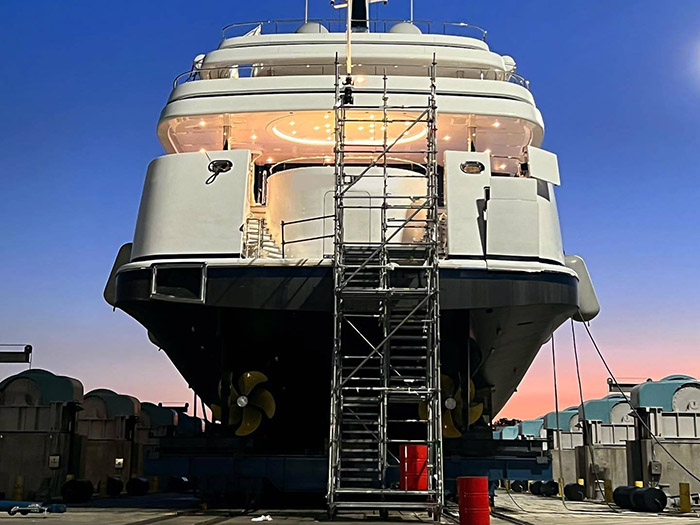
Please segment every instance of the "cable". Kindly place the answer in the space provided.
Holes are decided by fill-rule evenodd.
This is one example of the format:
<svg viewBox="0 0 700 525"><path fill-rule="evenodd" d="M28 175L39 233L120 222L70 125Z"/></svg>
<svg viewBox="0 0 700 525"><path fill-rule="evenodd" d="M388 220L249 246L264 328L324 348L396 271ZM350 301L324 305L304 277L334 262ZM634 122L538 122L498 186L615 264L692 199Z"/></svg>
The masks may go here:
<svg viewBox="0 0 700 525"><path fill-rule="evenodd" d="M551 339L551 343L553 370L554 391L555 411L557 445L559 464L559 484L563 484L564 480L563 471L561 432L559 413L558 392L558 386L556 366L555 341L555 336L552 332ZM560 486L561 500L564 507L568 510L570 510L567 506L564 499L563 488L564 487Z"/></svg>
<svg viewBox="0 0 700 525"><path fill-rule="evenodd" d="M693 473L684 465L665 447L639 414L631 402L627 394L623 391L601 352L587 324L584 321L583 325L596 351L615 386L623 397L625 401L630 407L633 415L647 431L657 445L684 471L695 480L700 482L700 478Z"/></svg>
<svg viewBox="0 0 700 525"><path fill-rule="evenodd" d="M559 414L558 389L558 381L556 367L555 336L552 332L551 339L553 373L555 412L557 443L557 448L559 460L559 479L558 483L561 495L561 503L568 513L587 514L600 514L602 511L589 511L569 508L566 503L562 485L564 480L563 473L561 430ZM515 499L511 493L510 487L506 484L506 490L509 497L515 506L523 512L527 513L531 512L522 507ZM553 511L537 511L538 515L547 514L554 515L563 513ZM611 510L617 513L618 511L608 505ZM579 382L579 388L582 393L580 380Z"/></svg>
<svg viewBox="0 0 700 525"><path fill-rule="evenodd" d="M588 432L588 428L582 386L575 330L573 316L570 320L572 331L572 340L578 386L580 405L581 409L582 429L584 441L584 446L588 448L591 458L592 464L596 465L594 450L595 450L593 445L589 440L590 436ZM600 492L600 481L596 469L592 469L596 484L596 489ZM614 508L606 498L603 491L603 500L608 507L614 512L620 512Z"/></svg>
<svg viewBox="0 0 700 525"><path fill-rule="evenodd" d="M558 385L556 369L555 340L554 332L552 335L552 352L553 372L554 384L555 406L555 413L557 432L557 448L559 460L559 480L558 482L561 496L560 496L562 505L568 512L575 513L600 513L600 511L589 511L576 509L572 509L567 505L564 494L563 489L564 478L563 473L562 448L561 435L561 429L559 415L558 390ZM582 396L581 384L579 380L579 389ZM618 512L617 511L608 504L608 505L613 512ZM593 473L596 475L596 481L598 484L597 474ZM592 459L594 455L591 453Z"/></svg>

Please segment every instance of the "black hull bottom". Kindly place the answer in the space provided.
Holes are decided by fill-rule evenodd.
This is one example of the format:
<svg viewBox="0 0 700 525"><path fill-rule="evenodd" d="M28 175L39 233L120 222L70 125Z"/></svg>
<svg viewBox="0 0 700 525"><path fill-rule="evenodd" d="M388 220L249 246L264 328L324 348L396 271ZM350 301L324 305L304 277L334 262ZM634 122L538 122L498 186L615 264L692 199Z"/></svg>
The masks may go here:
<svg viewBox="0 0 700 525"><path fill-rule="evenodd" d="M283 454L321 454L326 450L329 432L329 403L333 327L331 272L329 267L271 268L209 268L207 277L206 302L200 304L151 298L151 270L121 271L116 280L116 305L135 318L149 330L152 340L164 350L189 384L207 404L216 402L222 370L230 370L235 378L246 371L261 371L270 379L265 386L273 395L277 404L275 417L264 419L259 429L249 436L237 439L243 449L258 453ZM444 270L441 274L441 355L443 372L462 384L470 369L479 395L485 401L487 415L494 416L513 393L541 346L560 324L575 313L577 306L577 281L568 275L551 273L517 274Z"/></svg>

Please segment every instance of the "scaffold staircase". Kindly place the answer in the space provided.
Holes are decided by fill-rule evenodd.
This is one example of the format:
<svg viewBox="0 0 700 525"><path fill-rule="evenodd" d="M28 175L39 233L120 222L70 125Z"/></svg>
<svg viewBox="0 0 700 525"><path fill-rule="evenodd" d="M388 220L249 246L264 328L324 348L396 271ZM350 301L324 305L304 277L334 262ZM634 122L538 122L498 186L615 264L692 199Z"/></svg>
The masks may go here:
<svg viewBox="0 0 700 525"><path fill-rule="evenodd" d="M328 491L329 515L347 509L374 509L385 515L391 510L424 510L439 520L443 503L439 344L438 207L436 133L435 63L430 70L430 92L425 106L390 106L385 73L381 105L354 105L353 78L341 74L336 63L335 144L334 335ZM421 445L427 447L427 488L411 489L399 481L401 446ZM381 127L382 139L364 142L347 136L349 129L371 125ZM408 177L421 179L419 195L400 195L391 188L409 187L396 182ZM412 170L391 168L398 151L418 159ZM358 240L359 221L369 216L371 225L378 224L368 239ZM425 133L425 141L414 141L409 151L400 139L415 132ZM388 130L400 120L403 131L393 137Z"/></svg>

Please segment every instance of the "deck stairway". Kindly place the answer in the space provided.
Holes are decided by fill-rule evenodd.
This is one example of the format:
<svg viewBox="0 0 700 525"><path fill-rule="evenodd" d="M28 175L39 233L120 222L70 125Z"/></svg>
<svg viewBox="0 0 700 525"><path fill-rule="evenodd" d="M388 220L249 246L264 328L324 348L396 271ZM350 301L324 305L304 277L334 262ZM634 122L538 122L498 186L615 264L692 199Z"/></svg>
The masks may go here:
<svg viewBox="0 0 700 525"><path fill-rule="evenodd" d="M244 232L244 258L269 258L280 259L283 257L281 248L275 242L266 225L264 217L249 217L246 221Z"/></svg>
<svg viewBox="0 0 700 525"><path fill-rule="evenodd" d="M390 126L393 107L389 105L385 87L382 106L354 106L348 96L348 81L336 76L336 105L334 269L335 323L331 404L328 500L330 514L353 509L375 509L386 515L391 510L424 510L439 518L443 502L440 399L438 266L439 246L435 131L436 115L434 84L426 106L410 108L417 118L407 129L425 127L425 149L413 152L425 157L425 194L396 197L388 192L388 178L402 177L395 170L390 173L387 162L391 148L400 138L384 136L383 145L350 143L345 138L346 122L362 122L362 114L382 113L384 130ZM348 190L371 171L371 177L383 176L383 183L371 186L379 189L366 200L369 211L380 216L380 232L367 242L349 242L354 214L345 211L361 207ZM408 489L399 482L399 448L403 445L424 445L428 451L428 485L426 490ZM360 149L363 155L373 147L375 160L361 173L350 176L344 171L349 158ZM406 219L396 219L399 209Z"/></svg>

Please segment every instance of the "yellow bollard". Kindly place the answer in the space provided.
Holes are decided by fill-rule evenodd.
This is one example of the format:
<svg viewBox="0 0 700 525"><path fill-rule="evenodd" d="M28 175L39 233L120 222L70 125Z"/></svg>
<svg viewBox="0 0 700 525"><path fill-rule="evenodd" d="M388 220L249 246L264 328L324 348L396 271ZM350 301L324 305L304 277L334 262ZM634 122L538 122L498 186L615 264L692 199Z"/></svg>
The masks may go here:
<svg viewBox="0 0 700 525"><path fill-rule="evenodd" d="M604 497L606 502L609 503L613 503L613 493L612 484L611 480L607 479L604 479Z"/></svg>
<svg viewBox="0 0 700 525"><path fill-rule="evenodd" d="M563 478L558 478L558 496L560 499L563 495L563 492L564 482Z"/></svg>
<svg viewBox="0 0 700 525"><path fill-rule="evenodd" d="M510 482L510 480L505 480L504 483L505 487L507 491L510 491L511 487Z"/></svg>
<svg viewBox="0 0 700 525"><path fill-rule="evenodd" d="M689 483L679 482L680 506L680 513L687 513L691 512L690 484Z"/></svg>
<svg viewBox="0 0 700 525"><path fill-rule="evenodd" d="M643 481L635 481L635 487L639 488L643 488L644 486L644 485Z"/></svg>
<svg viewBox="0 0 700 525"><path fill-rule="evenodd" d="M22 501L24 498L24 477L21 475L17 475L15 479L15 483L13 493L13 501Z"/></svg>
<svg viewBox="0 0 700 525"><path fill-rule="evenodd" d="M585 480L582 478L578 478L577 480L577 484L578 484L582 486L586 485L585 484Z"/></svg>

